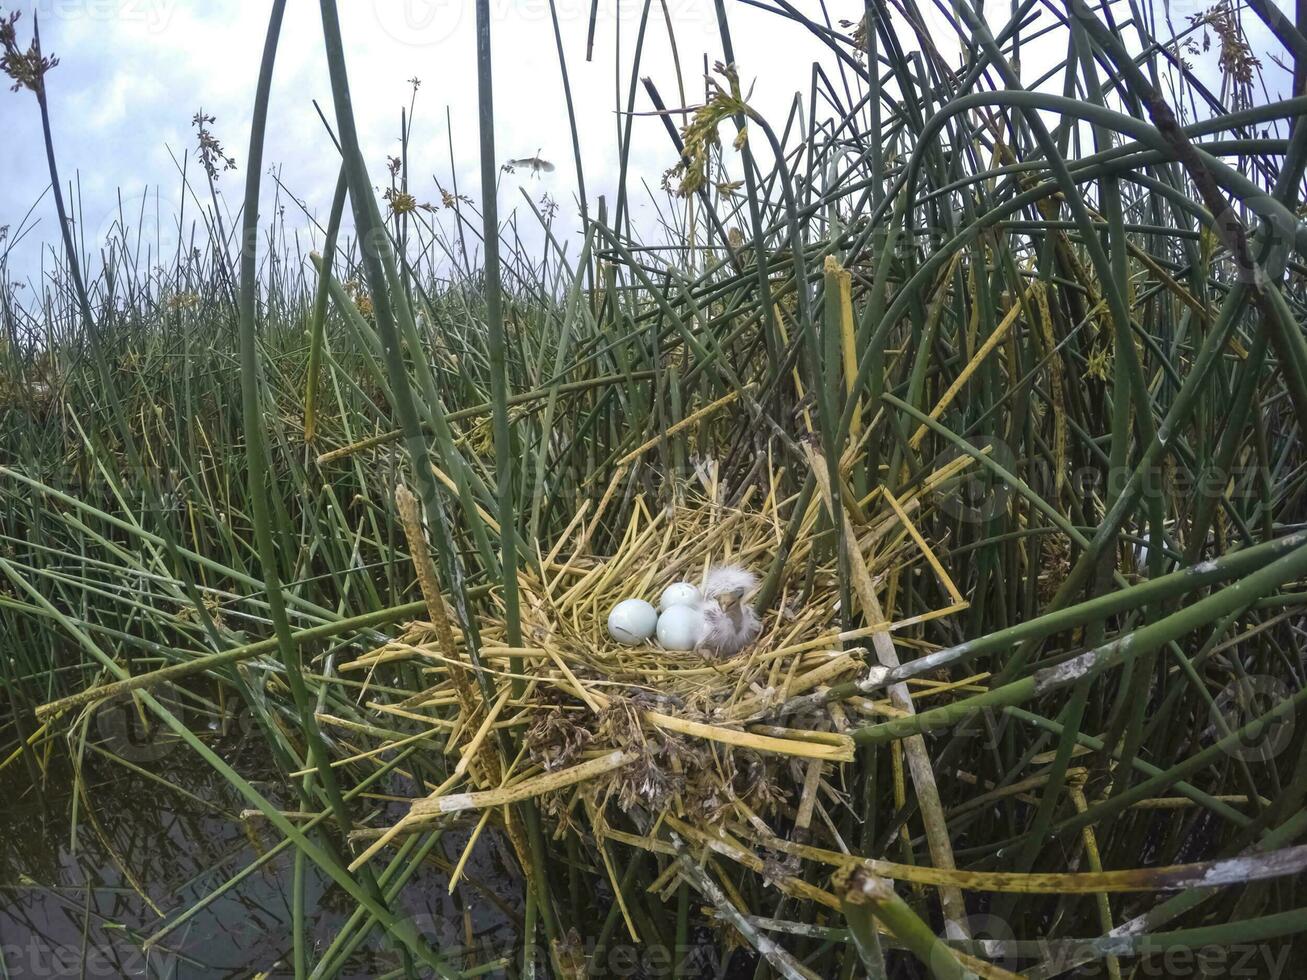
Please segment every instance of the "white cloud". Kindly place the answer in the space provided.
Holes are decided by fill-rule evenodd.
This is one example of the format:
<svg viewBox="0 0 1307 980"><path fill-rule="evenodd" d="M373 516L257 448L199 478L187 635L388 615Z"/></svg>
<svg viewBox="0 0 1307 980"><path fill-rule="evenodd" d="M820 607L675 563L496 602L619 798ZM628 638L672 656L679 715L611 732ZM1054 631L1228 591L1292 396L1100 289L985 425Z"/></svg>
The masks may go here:
<svg viewBox="0 0 1307 980"><path fill-rule="evenodd" d="M48 82L60 166L65 182L79 174L87 230L93 230L116 212L118 192L138 200L145 188L158 188L165 205L177 201L179 178L169 152L195 154L191 116L201 107L216 118L214 130L241 168L219 181L227 206L234 212L241 196L250 111L266 25L267 5L231 2L188 4L174 0L39 0L44 47L62 58ZM473 3L456 0L352 0L339 4L355 111L371 177L381 185L386 155L398 153L400 109L409 101L408 77L421 78L410 150L411 188L420 200L437 200L432 175L449 184L451 138L459 191L479 197L478 116ZM569 231L575 185L572 152L548 0L491 0L496 144L499 160L539 153L557 165L555 173L538 180L522 173L502 177L501 214L520 204L519 186L537 199L546 189L563 205L559 221ZM325 215L339 163L311 103L315 98L335 125L317 3L287 5L274 79L265 161L281 167L289 189L317 213ZM600 0L592 61L584 60L591 0L556 0L572 85L589 197L606 194L612 207L618 176L618 89L624 110L642 9L639 0ZM802 27L746 4L726 4L742 79L757 106L780 128L798 91L805 115L813 61L820 61L837 90L841 89L840 67L823 44ZM28 93L0 93L0 117L7 138L0 140L0 224L15 224L48 182L34 105ZM665 0L675 29L686 98L692 104L702 97L704 64L723 57L713 0ZM651 213L641 181L654 186L676 157L660 120L644 115L634 119L628 190L637 215ZM662 5L651 4L638 75L652 77L669 107L681 101ZM1062 37L1028 46L1023 53L1027 78L1065 54ZM959 53L946 18L929 3L921 7L944 58L955 63ZM34 270L39 234L17 249L10 263L24 275ZM857 18L863 8L860 0L831 4L831 17ZM1010 14L1007 0L987 4L991 24L1002 24ZM652 108L637 81L636 112ZM799 8L820 20L820 7L804 2ZM1270 44L1259 24L1249 24L1255 36ZM42 225L48 239L55 226L49 217ZM1180 18L1182 0L1171 4Z"/></svg>

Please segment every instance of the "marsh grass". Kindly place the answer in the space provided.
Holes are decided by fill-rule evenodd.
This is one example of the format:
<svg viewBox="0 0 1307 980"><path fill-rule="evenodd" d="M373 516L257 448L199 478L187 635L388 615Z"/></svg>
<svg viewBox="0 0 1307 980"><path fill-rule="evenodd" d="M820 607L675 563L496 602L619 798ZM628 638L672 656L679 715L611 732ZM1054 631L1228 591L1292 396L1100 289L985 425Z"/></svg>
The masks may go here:
<svg viewBox="0 0 1307 980"><path fill-rule="evenodd" d="M529 201L499 220L489 10L478 4L482 198L476 205L454 187L429 206L410 178L406 140L379 201L354 128L345 46L331 0L321 5L333 96L328 122L342 166L319 256L288 233L280 177L272 216L260 216L262 133L283 5L274 3L252 118L251 155L234 175L206 167L197 234L169 257L134 235L126 212L104 242L86 242L62 192L44 86L55 61L5 28L6 68L42 115L64 249L33 297L4 276L0 360L0 664L6 701L0 767L24 769L31 786L100 752L95 717L121 701L222 779L293 865L291 967L297 976L337 975L365 942L395 942L401 972L603 973L613 946L636 940L688 964L709 947L783 976L1055 976L1088 964L1119 977L1166 949L1284 952L1307 927L1300 887L1307 795L1302 646L1305 558L1301 435L1307 412L1301 205L1307 98L1259 98L1261 67L1228 5L1170 27L1148 6L1017 3L1001 25L962 2L945 9L966 58L946 63L913 2L807 13L783 1L754 3L830 52L783 116L768 119L748 102L753 53L733 50L728 6L716 3L722 55L702 106L674 105L639 71L648 2L622 94L617 200L582 200L582 248L573 256L553 234L551 206ZM763 642L719 671L606 645L597 628L609 599L742 554L762 576ZM521 902L520 948L482 957L451 953L401 911L420 870L443 860L452 887L467 887L465 864L442 851L448 830L503 846ZM669 171L658 230L633 228L626 180L633 125L667 129ZM182 716L246 717L283 792L271 793ZM351 910L333 942L315 947L309 870L332 882ZM1301 81L1307 42L1271 5L1256 1L1242 15L1266 21ZM207 902L161 912L143 947L155 947L205 909ZM74 838L106 822L84 784L69 815ZM1207 35L1221 50L1219 89L1192 68ZM212 187L244 178L245 208L226 215ZM671 791L689 759L717 794ZM1035 44L1050 66L1038 79L1019 65ZM541 224L539 250L522 246L523 221Z"/></svg>

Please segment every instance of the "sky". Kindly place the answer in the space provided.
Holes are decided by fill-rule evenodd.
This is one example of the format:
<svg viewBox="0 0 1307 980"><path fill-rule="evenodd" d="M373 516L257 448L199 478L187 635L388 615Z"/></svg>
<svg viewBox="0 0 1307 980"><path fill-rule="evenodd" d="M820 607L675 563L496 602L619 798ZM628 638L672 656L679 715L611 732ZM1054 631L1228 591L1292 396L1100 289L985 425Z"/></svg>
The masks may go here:
<svg viewBox="0 0 1307 980"><path fill-rule="evenodd" d="M267 3L164 0L42 0L23 9L18 36L27 38L34 9L39 16L44 51L61 59L46 81L62 182L75 185L87 241L100 241L118 218L120 204L134 232L142 200L147 201L144 238L158 237L166 254L177 239L173 216L181 199L179 163L189 151L195 178L193 115L201 110L215 118L212 129L238 167L220 176L218 188L227 211L235 213L242 196L249 121L268 12ZM439 202L436 180L450 187L450 143L460 191L479 199L479 159L473 3L469 0L339 0L356 117L372 182L384 185L386 157L399 151L400 110L410 102L410 78L420 79L410 145L411 189L419 201ZM494 73L495 135L498 161L538 154L558 165L551 175L522 172L501 176L500 215L517 206L524 224L536 220L522 207L522 188L535 200L547 192L560 204L559 229L576 254L575 174L548 0L490 0ZM300 0L287 4L271 97L265 168L277 168L288 190L325 224L339 158L312 107L315 99L332 115L318 4ZM618 138L617 84L625 95L642 6L639 0L599 0L593 58L585 60L591 0L555 0L576 104L589 198L615 194ZM10 278L32 279L49 266L55 223L37 109L31 93L0 90L0 224L15 229L36 223L26 238L10 246ZM738 0L726 2L742 83L754 86L751 102L774 120L783 116L795 92L808 90L813 60L831 66L831 54L802 28ZM703 64L722 58L713 0L664 0L675 34L690 103L703 91ZM639 182L655 187L676 156L659 119L643 115L635 119L629 186L635 222L653 223L657 212ZM639 74L653 77L669 106L680 102L663 9L654 3ZM957 61L951 31L929 3L922 3L946 57ZM829 0L831 17L855 19L863 0ZM1177 25L1204 5L1190 0L1171 0L1169 12ZM987 5L992 23L1007 19L1009 0ZM310 241L311 222L295 218L293 205L287 221ZM819 4L798 0L798 8L819 19ZM651 108L641 89L636 110ZM1216 47L1204 57L1215 72Z"/></svg>

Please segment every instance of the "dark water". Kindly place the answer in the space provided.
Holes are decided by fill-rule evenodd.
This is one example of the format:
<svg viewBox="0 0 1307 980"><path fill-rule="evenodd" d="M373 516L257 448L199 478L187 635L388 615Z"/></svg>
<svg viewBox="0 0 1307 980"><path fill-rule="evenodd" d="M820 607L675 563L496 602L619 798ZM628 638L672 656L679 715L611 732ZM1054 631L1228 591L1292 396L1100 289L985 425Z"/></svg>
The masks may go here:
<svg viewBox="0 0 1307 980"><path fill-rule="evenodd" d="M63 742L54 746L43 778L20 757L0 771L0 977L131 977L194 978L292 975L292 898L295 853L289 847L146 951L143 941L269 851L281 838L258 817L242 821L239 815L248 805L235 790L184 746L141 746L129 761L176 786L175 790L89 750L81 768L84 783L78 792ZM489 833L480 841L454 894L448 895L448 874L431 861L415 874L393 907L410 918L431 948L459 953L459 965L467 969L513 952L521 916L520 888L501 856L501 843ZM305 890L309 938L317 952L326 948L353 907L352 899L306 862ZM205 732L213 748L282 808L298 809L293 797L279 789L251 741ZM338 976L374 978L401 967L400 958L374 933ZM448 831L431 852L432 858L455 863L467 839L467 831ZM92 726L90 741L123 749L112 734ZM383 788L408 797L413 789L396 783ZM373 861L377 870L385 866L385 853Z"/></svg>

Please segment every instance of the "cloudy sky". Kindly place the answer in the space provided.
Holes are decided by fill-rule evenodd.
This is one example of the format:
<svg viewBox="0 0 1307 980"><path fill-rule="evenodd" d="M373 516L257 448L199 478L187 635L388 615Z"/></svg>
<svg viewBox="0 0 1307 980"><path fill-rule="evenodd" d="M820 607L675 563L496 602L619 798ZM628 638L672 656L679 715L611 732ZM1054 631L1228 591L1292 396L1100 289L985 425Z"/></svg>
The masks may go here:
<svg viewBox="0 0 1307 980"><path fill-rule="evenodd" d="M134 221L143 197L149 201L146 238L158 233L167 252L176 239L171 220L181 196L178 163L195 145L192 117L200 109L215 117L214 132L242 167L219 180L224 203L234 214L241 196L250 111L267 16L267 4L221 0L38 0L44 50L61 58L47 82L62 178L79 188L86 239L96 241L117 217L119 203ZM355 106L372 181L382 184L387 154L397 153L400 111L410 98L409 78L420 78L410 156L412 189L419 200L438 200L435 179L449 186L451 140L460 191L479 194L473 3L469 0L340 0L340 8ZM560 222L574 211L575 178L548 0L491 0L495 76L496 140L500 160L537 153L559 165L553 174L536 179L524 172L502 178L500 212L521 204L521 187L537 200L546 191L561 203ZM301 0L288 4L272 92L266 163L279 168L288 189L324 220L339 161L312 107L314 99L332 112L317 3ZM600 0L593 59L584 60L591 0L556 0L577 109L589 196L615 193L617 149L617 85L625 94L642 5L638 0ZM10 275L22 279L38 275L56 230L46 168L35 102L29 93L0 91L0 224L18 230L34 203L27 237L11 247ZM808 89L814 59L831 66L830 53L800 28L743 2L727 2L742 81L755 85L753 103L777 119L795 91ZM712 0L664 0L673 24L690 102L702 91L703 58L722 57ZM639 182L655 185L675 158L660 121L644 116L635 120L630 188L637 218L652 221L655 212ZM676 75L661 7L653 4L640 73L653 76L669 105L677 101ZM950 30L928 4L921 4L936 21L943 54L957 60ZM830 0L831 17L856 18L863 0ZM1202 7L1193 0L1171 0L1175 23ZM31 30L32 6L21 7L20 38ZM1009 1L991 4L993 21L1007 19ZM819 18L819 5L799 0L799 8ZM1028 74L1039 52L1026 51ZM635 107L650 108L642 90ZM1269 75L1283 74L1265 58ZM153 226L157 199L161 228Z"/></svg>

